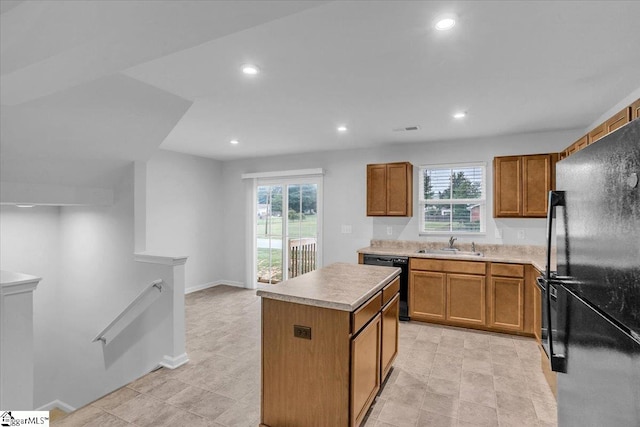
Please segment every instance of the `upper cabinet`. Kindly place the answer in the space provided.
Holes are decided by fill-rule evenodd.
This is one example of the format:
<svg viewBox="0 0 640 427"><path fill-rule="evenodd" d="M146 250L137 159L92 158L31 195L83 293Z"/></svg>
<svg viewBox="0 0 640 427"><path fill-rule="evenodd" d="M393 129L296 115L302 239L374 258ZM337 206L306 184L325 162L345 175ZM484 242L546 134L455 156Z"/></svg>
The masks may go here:
<svg viewBox="0 0 640 427"><path fill-rule="evenodd" d="M620 111L593 129L577 141L572 144L560 153L559 154L559 159L561 160L577 152L600 139L610 133L623 126L631 121L640 117L640 98L633 103Z"/></svg>
<svg viewBox="0 0 640 427"><path fill-rule="evenodd" d="M548 192L554 188L555 182L555 163L557 159L557 154L546 154L499 157L494 158L494 217L545 217L547 212L547 204Z"/></svg>
<svg viewBox="0 0 640 427"><path fill-rule="evenodd" d="M640 99L637 99L631 106L631 118L632 120L640 118Z"/></svg>
<svg viewBox="0 0 640 427"><path fill-rule="evenodd" d="M413 167L411 163L407 162L399 162L397 163L373 164L367 165L367 216L413 216Z"/></svg>

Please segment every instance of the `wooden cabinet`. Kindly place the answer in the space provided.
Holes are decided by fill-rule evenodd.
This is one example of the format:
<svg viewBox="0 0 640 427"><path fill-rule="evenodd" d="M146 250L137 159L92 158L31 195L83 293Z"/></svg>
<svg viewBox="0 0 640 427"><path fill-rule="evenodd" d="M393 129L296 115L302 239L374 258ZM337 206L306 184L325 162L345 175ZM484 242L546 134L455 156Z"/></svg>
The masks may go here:
<svg viewBox="0 0 640 427"><path fill-rule="evenodd" d="M397 163L373 164L367 165L367 216L413 216L413 167L411 163L405 162Z"/></svg>
<svg viewBox="0 0 640 427"><path fill-rule="evenodd" d="M638 99L632 104L631 105L631 120L634 120L640 118L640 99Z"/></svg>
<svg viewBox="0 0 640 427"><path fill-rule="evenodd" d="M399 324L398 320L399 316L399 294L396 293L395 297L381 310L382 333L381 346L381 381L383 381L387 376L398 353Z"/></svg>
<svg viewBox="0 0 640 427"><path fill-rule="evenodd" d="M546 217L548 192L554 188L555 182L555 163L557 159L557 153L546 154L499 157L494 158L494 217Z"/></svg>
<svg viewBox="0 0 640 427"><path fill-rule="evenodd" d="M522 217L522 156L510 156L508 157L498 157L494 158L494 217Z"/></svg>
<svg viewBox="0 0 640 427"><path fill-rule="evenodd" d="M640 98L633 103L620 111L610 118L593 129L587 134L572 144L563 151L564 154L560 156L560 160L569 156L594 143L603 137L621 127L632 120L640 117Z"/></svg>
<svg viewBox="0 0 640 427"><path fill-rule="evenodd" d="M373 320L351 341L351 391L352 417L351 426L359 426L380 388L381 380L380 374L381 360L381 340L382 328L381 315L377 314Z"/></svg>
<svg viewBox="0 0 640 427"><path fill-rule="evenodd" d="M389 372L398 352L399 279L397 277L352 312L268 298L262 298L262 375L261 426L296 426L319 425L353 427L360 425Z"/></svg>
<svg viewBox="0 0 640 427"><path fill-rule="evenodd" d="M628 106L616 114L605 122L606 132L607 134L614 131L619 128L623 126L631 121L631 112L632 106Z"/></svg>
<svg viewBox="0 0 640 427"><path fill-rule="evenodd" d="M453 324L463 326L481 326L486 324L485 293L485 272L486 266L484 262L459 261L432 259L411 258L410 263L409 294L409 311L411 319L440 323Z"/></svg>
<svg viewBox="0 0 640 427"><path fill-rule="evenodd" d="M534 305L537 271L529 265L510 263L493 263L489 262L423 258L410 258L409 291L408 299L410 316L412 320L429 322L530 336L535 334L535 322L540 320Z"/></svg>
<svg viewBox="0 0 640 427"><path fill-rule="evenodd" d="M447 274L447 294L446 298L447 304L446 317L448 321L456 324L467 325L486 325L485 315L486 311L485 304L485 277L465 274Z"/></svg>
<svg viewBox="0 0 640 427"><path fill-rule="evenodd" d="M446 308L445 304L446 288L446 275L440 272L420 271L411 271L409 283L409 317L412 319L429 321L431 320L442 321L446 320Z"/></svg>
<svg viewBox="0 0 640 427"><path fill-rule="evenodd" d="M496 329L521 332L524 331L524 292L525 288L524 277L524 265L518 264L513 264L491 263L491 277L489 283L489 300L488 304L489 318L489 326Z"/></svg>

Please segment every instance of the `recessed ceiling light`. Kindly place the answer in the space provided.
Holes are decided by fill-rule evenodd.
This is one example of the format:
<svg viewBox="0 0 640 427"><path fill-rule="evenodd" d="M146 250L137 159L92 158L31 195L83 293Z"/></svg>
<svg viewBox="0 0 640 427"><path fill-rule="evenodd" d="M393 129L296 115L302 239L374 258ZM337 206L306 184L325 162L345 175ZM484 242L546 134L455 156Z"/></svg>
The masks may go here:
<svg viewBox="0 0 640 427"><path fill-rule="evenodd" d="M452 115L456 119L461 119L465 117L466 117L466 112L458 112Z"/></svg>
<svg viewBox="0 0 640 427"><path fill-rule="evenodd" d="M337 127L337 131L342 132L346 132L348 130L346 126L345 125L341 125Z"/></svg>
<svg viewBox="0 0 640 427"><path fill-rule="evenodd" d="M250 64L244 64L242 67L242 71L244 74L251 75L255 75L259 74L260 70L258 66Z"/></svg>
<svg viewBox="0 0 640 427"><path fill-rule="evenodd" d="M230 144L235 145L239 144L239 141L236 139L234 139L230 141Z"/></svg>
<svg viewBox="0 0 640 427"><path fill-rule="evenodd" d="M31 204L16 204L17 207L22 208L32 208L35 206Z"/></svg>
<svg viewBox="0 0 640 427"><path fill-rule="evenodd" d="M435 27L437 30L444 31L449 30L455 26L456 22L455 18L452 16L445 16L447 17L442 17L436 22Z"/></svg>

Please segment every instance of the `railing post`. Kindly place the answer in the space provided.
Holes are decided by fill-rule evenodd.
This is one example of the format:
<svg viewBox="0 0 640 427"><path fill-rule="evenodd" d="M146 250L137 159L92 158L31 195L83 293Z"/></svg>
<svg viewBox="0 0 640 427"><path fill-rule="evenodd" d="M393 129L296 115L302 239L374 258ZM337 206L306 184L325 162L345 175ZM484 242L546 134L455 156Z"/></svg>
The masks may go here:
<svg viewBox="0 0 640 427"><path fill-rule="evenodd" d="M33 410L34 388L34 343L33 320L33 292L42 278L38 277L5 271L0 271L0 408L4 410Z"/></svg>
<svg viewBox="0 0 640 427"><path fill-rule="evenodd" d="M171 271L163 279L167 285L167 292L171 292L171 331L169 339L170 343L170 347L169 354L164 355L161 365L170 369L174 369L188 362L185 343L186 338L185 333L185 307L184 303L185 299L185 264L188 257L176 257L153 255L146 253L135 254L136 261L147 263L160 264L171 267Z"/></svg>

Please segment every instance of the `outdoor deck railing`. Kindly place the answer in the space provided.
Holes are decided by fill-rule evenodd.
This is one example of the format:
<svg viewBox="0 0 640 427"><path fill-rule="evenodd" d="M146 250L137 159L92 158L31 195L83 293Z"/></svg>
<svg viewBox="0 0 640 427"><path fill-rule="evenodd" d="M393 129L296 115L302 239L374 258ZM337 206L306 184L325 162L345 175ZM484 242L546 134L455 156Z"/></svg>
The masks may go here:
<svg viewBox="0 0 640 427"><path fill-rule="evenodd" d="M302 238L298 239L289 239L289 278L292 278L316 269L316 252L317 243L315 238Z"/></svg>

